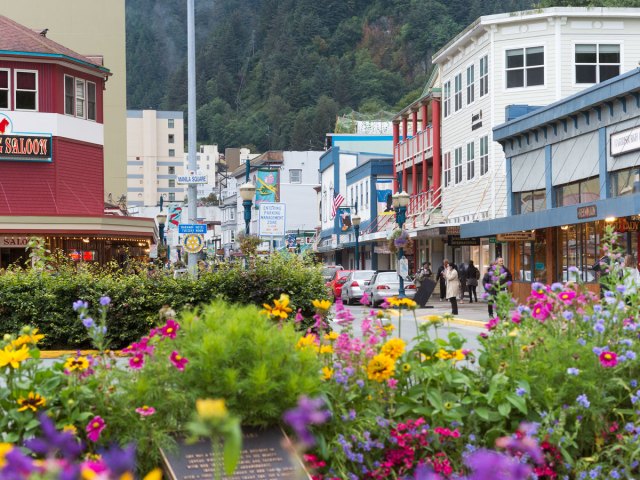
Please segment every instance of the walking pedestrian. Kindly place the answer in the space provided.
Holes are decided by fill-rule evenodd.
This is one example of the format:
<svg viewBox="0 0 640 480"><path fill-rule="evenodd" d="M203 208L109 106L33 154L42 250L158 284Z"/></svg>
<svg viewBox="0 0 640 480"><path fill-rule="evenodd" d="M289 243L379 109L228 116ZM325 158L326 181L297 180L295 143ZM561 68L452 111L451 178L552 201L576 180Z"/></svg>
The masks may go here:
<svg viewBox="0 0 640 480"><path fill-rule="evenodd" d="M446 280L444 274L445 268L444 261L443 264L438 268L437 273L437 279L439 283L440 296L440 300L443 301L445 300L446 292Z"/></svg>
<svg viewBox="0 0 640 480"><path fill-rule="evenodd" d="M493 318L493 303L496 292L494 283L492 279L492 273L494 266L492 263L487 268L482 280L483 287L485 291L488 296L488 310L489 318Z"/></svg>
<svg viewBox="0 0 640 480"><path fill-rule="evenodd" d="M467 272L467 266L464 262L459 265L457 269L458 271L458 275L460 283L460 303L464 303L464 299L467 288L467 279L468 281Z"/></svg>
<svg viewBox="0 0 640 480"><path fill-rule="evenodd" d="M469 265L466 271L467 281L467 285L469 293L469 299L470 303L473 303L473 299L475 296L475 302L478 303L477 294L477 289L478 281L480 278L480 272L475 266L473 260L469 260Z"/></svg>
<svg viewBox="0 0 640 480"><path fill-rule="evenodd" d="M445 259L443 262L444 267L444 276L446 280L446 296L451 303L452 311L452 315L458 315L458 311L457 298L460 288L460 283L458 279L458 273L456 269Z"/></svg>

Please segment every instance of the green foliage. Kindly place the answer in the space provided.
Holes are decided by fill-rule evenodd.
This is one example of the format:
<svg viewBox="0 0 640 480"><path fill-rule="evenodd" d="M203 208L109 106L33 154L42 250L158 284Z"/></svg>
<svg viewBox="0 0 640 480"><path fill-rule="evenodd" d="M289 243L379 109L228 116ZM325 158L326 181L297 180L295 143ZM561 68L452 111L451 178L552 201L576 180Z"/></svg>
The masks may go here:
<svg viewBox="0 0 640 480"><path fill-rule="evenodd" d="M185 307L209 303L214 299L222 298L232 302L261 306L284 293L289 294L294 311L301 307L304 312L313 312L312 300L327 298L327 292L319 269L311 260L292 256L275 254L265 259L256 259L252 269L246 270L242 263L223 264L215 271L201 273L197 280L187 276L173 278L170 272L160 271L150 276L142 265L129 273L115 270L63 266L52 273L18 269L5 271L0 277L0 321L4 332L19 331L24 324L38 327L46 336L41 345L50 348L85 348L89 346L85 330L72 308L73 302L79 299L89 302L90 306L98 305L100 297L109 296L112 300L108 322L108 340L113 348L121 348L141 337L156 323L159 309L168 304L178 311Z"/></svg>

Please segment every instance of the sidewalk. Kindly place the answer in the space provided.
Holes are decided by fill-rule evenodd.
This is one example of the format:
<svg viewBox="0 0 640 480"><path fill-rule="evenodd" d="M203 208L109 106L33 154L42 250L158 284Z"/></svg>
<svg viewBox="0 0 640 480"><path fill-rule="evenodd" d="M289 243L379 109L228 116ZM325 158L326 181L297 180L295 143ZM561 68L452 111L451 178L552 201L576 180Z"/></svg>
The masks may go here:
<svg viewBox="0 0 640 480"><path fill-rule="evenodd" d="M489 320L487 302L485 301L470 303L466 298L463 304L458 301L458 315L451 319L451 323L472 326L479 328L484 328L485 323ZM441 315L451 313L451 305L449 301L440 301L438 296L432 296L424 309L419 307L416 311L418 318L432 315Z"/></svg>

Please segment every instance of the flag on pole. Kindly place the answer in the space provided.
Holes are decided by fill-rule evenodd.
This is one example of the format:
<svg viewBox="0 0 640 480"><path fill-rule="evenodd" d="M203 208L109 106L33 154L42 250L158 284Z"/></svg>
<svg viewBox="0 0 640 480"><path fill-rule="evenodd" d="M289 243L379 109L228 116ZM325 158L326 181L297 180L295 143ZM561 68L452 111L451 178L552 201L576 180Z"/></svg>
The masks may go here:
<svg viewBox="0 0 640 480"><path fill-rule="evenodd" d="M331 218L335 218L338 209L342 204L345 200L343 196L340 193L336 193L333 199L332 206L332 212L331 210L332 215Z"/></svg>

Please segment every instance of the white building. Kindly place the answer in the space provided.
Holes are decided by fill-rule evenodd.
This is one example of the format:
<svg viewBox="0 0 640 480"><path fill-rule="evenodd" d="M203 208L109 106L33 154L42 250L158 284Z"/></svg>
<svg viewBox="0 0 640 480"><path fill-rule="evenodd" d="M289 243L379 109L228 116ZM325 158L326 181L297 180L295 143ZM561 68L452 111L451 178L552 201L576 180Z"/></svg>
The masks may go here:
<svg viewBox="0 0 640 480"><path fill-rule="evenodd" d="M219 156L218 145L200 145L196 154L197 171L207 175L208 177L208 184L197 184L197 195L198 199L206 198L212 193L219 193L215 191L216 187L216 165L219 161L220 155ZM189 172L189 165L188 152L185 152L184 157L184 170Z"/></svg>
<svg viewBox="0 0 640 480"><path fill-rule="evenodd" d="M559 7L480 17L433 56L433 61L440 70L442 90L442 213L444 223L455 225L504 216L507 208L505 158L501 146L492 140L492 128L508 119L506 111L509 105L545 106L590 86L636 67L640 58L640 9L622 8L573 8ZM544 187L545 171L532 165L531 171L513 182L514 192L534 191ZM493 246L485 238L480 245L462 253L455 261L474 259L478 265L486 265L489 256L494 256ZM529 108L523 106L520 113L525 113Z"/></svg>

